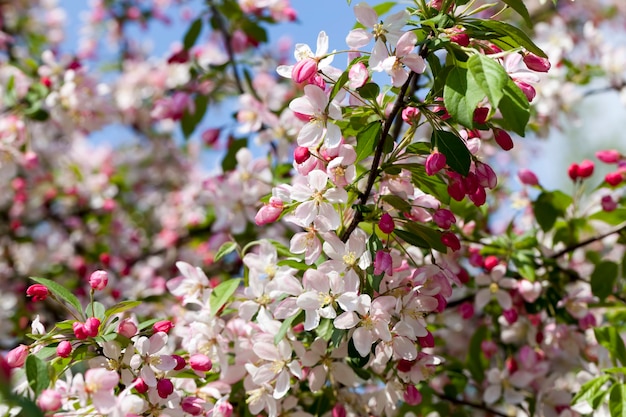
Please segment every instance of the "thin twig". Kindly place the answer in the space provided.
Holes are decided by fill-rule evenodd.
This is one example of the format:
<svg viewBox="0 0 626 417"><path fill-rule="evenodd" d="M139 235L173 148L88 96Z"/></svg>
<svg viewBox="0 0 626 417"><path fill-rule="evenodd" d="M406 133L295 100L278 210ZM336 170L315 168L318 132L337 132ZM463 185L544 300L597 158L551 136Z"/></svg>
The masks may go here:
<svg viewBox="0 0 626 417"><path fill-rule="evenodd" d="M213 15L218 26L218 29L222 35L224 39L225 46L229 59L229 61L233 69L234 78L239 93L242 94L244 93L244 89L238 71L234 53L232 46L232 37L228 30L224 21L223 17L213 2L209 2L210 8Z"/></svg>
<svg viewBox="0 0 626 417"><path fill-rule="evenodd" d="M613 234L622 232L622 231L626 230L626 224L621 224L620 226L613 229L601 235L584 240L555 253L550 256L551 259L556 259L579 248L583 247L587 245L603 239Z"/></svg>
<svg viewBox="0 0 626 417"><path fill-rule="evenodd" d="M435 395L441 399L455 404L460 405L467 406L476 409L478 409L496 416L503 417L508 417L508 415L498 411L489 408L484 404L475 403L460 399L448 396L444 394L440 394L435 392Z"/></svg>

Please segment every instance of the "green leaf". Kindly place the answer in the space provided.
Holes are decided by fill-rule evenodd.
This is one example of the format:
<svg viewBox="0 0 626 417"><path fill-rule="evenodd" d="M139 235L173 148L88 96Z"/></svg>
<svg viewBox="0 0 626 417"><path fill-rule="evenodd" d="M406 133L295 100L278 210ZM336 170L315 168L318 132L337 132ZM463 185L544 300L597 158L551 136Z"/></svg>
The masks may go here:
<svg viewBox="0 0 626 417"><path fill-rule="evenodd" d="M613 293L615 283L619 273L619 267L617 263L609 261L604 261L598 264L597 264L590 278L592 293L603 301L610 295Z"/></svg>
<svg viewBox="0 0 626 417"><path fill-rule="evenodd" d="M434 130L432 134L431 140L433 144L440 152L446 156L446 160L449 167L456 172L464 176L467 176L469 172L471 163L471 155L462 139L450 132L439 130Z"/></svg>
<svg viewBox="0 0 626 417"><path fill-rule="evenodd" d="M502 118L499 124L507 130L511 130L521 136L525 136L526 127L530 118L530 105L527 98L517 85L510 79L509 79L503 91L504 94L500 102L498 107L502 115Z"/></svg>
<svg viewBox="0 0 626 417"><path fill-rule="evenodd" d="M370 82L357 89L357 91L362 98L371 100L375 100L380 92L380 88L379 87L376 83L372 83Z"/></svg>
<svg viewBox="0 0 626 417"><path fill-rule="evenodd" d="M237 243L235 242L225 242L225 243L221 245L216 254L214 257L214 262L218 261L228 254L234 251L237 247Z"/></svg>
<svg viewBox="0 0 626 417"><path fill-rule="evenodd" d="M403 227L408 231L418 236L428 243L429 247L443 253L447 253L447 248L442 242L441 238L442 232L438 230L432 229L419 223L411 222L407 222Z"/></svg>
<svg viewBox="0 0 626 417"><path fill-rule="evenodd" d="M537 222L543 231L549 231L554 225L558 216L565 216L565 211L572 202L572 198L560 191L554 191L550 192L544 191L539 196L536 201L533 202L533 209Z"/></svg>
<svg viewBox="0 0 626 417"><path fill-rule="evenodd" d="M481 343L487 339L488 331L487 326L480 326L473 335L469 343L468 354L466 360L466 366L472 376L477 382L481 383L485 379L486 360L482 353Z"/></svg>
<svg viewBox="0 0 626 417"><path fill-rule="evenodd" d="M504 22L495 20L472 20L471 23L479 27L493 31L498 35L490 39L505 50L513 49L520 46L537 55L546 58L548 58L544 51L534 44L533 42L525 32L514 26Z"/></svg>
<svg viewBox="0 0 626 417"><path fill-rule="evenodd" d="M599 396L599 395L604 396L607 391L602 387L612 378L608 375L601 375L583 384L578 392L572 400L572 404L578 404L576 403L586 402L590 405L595 401L593 400Z"/></svg>
<svg viewBox="0 0 626 417"><path fill-rule="evenodd" d="M305 264L302 260L288 259L284 259L277 262L277 266L287 266L301 271L305 271L312 268L310 267L312 266Z"/></svg>
<svg viewBox="0 0 626 417"><path fill-rule="evenodd" d="M101 321L104 320L106 307L101 303L96 301L97 302L90 303L86 306L85 311L85 316L88 317L95 317L101 320Z"/></svg>
<svg viewBox="0 0 626 417"><path fill-rule="evenodd" d="M532 28L533 24L528 10L522 0L501 0L505 3L511 8L517 12L524 20L527 25Z"/></svg>
<svg viewBox="0 0 626 417"><path fill-rule="evenodd" d="M611 417L626 417L626 387L623 383L619 383L612 386L609 397L609 408Z"/></svg>
<svg viewBox="0 0 626 417"><path fill-rule="evenodd" d="M235 292L237 288L242 280L238 278L236 279L229 279L219 284L211 293L209 302L211 309L211 313L214 315L227 303L229 299Z"/></svg>
<svg viewBox="0 0 626 417"><path fill-rule="evenodd" d="M12 401L21 409L17 415L17 417L44 417L44 414L34 401L28 398L12 393L8 400Z"/></svg>
<svg viewBox="0 0 626 417"><path fill-rule="evenodd" d="M357 157L356 161L357 163L361 161L367 157L371 155L375 148L382 129L381 121L374 121L368 125L361 131L356 136L357 140L356 149Z"/></svg>
<svg viewBox="0 0 626 417"><path fill-rule="evenodd" d="M293 322L305 312L301 311L299 313L286 319L282 322L281 326L278 332L274 337L274 344L276 345L282 340L283 340L288 330L291 329L292 325Z"/></svg>
<svg viewBox="0 0 626 417"><path fill-rule="evenodd" d="M450 115L461 124L469 128L473 128L473 118L474 112L479 102L486 96L476 83L468 81L469 73L467 69L459 67L454 67L449 72L447 76L443 92L444 104Z"/></svg>
<svg viewBox="0 0 626 417"><path fill-rule="evenodd" d="M246 137L241 139L237 139L233 141L230 145L226 154L222 162L222 171L227 172L233 170L236 166L237 162L236 159L236 155L239 150L247 146L247 141Z"/></svg>
<svg viewBox="0 0 626 417"><path fill-rule="evenodd" d="M493 108L497 108L504 93L503 91L509 78L503 66L499 64L493 59L485 55L479 53L471 56L467 62L468 69L473 79L487 97Z"/></svg>
<svg viewBox="0 0 626 417"><path fill-rule="evenodd" d="M181 119L181 129L183 134L185 138L189 138L194 131L205 116L209 101L209 95L201 94L197 93L195 97L195 101L193 113L191 113L188 108L185 110Z"/></svg>
<svg viewBox="0 0 626 417"><path fill-rule="evenodd" d="M189 50L193 47L197 40L200 34L202 29L203 23L201 18L196 18L192 23L184 36L183 42L183 46L185 50Z"/></svg>
<svg viewBox="0 0 626 417"><path fill-rule="evenodd" d="M41 359L34 355L29 355L26 359L25 366L26 374L30 388L35 392L35 396L38 396L44 389L48 388L50 381L48 369L48 364Z"/></svg>
<svg viewBox="0 0 626 417"><path fill-rule="evenodd" d="M77 297L68 290L63 286L55 282L45 278L34 277L30 277L30 279L44 286L57 297L61 300L64 301L73 307L74 307L76 313L82 316L82 307Z"/></svg>
<svg viewBox="0 0 626 417"><path fill-rule="evenodd" d="M127 301L122 301L118 303L106 310L104 316L107 322L108 318L116 314L118 314L134 308L142 304L142 301L130 300L125 300Z"/></svg>
<svg viewBox="0 0 626 417"><path fill-rule="evenodd" d="M405 199L401 198L396 195L388 194L381 196L381 200L382 200L393 207L401 212L406 213L410 212L412 207Z"/></svg>
<svg viewBox="0 0 626 417"><path fill-rule="evenodd" d="M626 216L626 208L618 208L614 210L609 212L603 210L595 213L590 216L589 215L589 219L595 220L599 220L611 225L617 225L625 222Z"/></svg>
<svg viewBox="0 0 626 417"><path fill-rule="evenodd" d="M397 3L392 1L390 2L384 2L372 7L379 17L385 14L391 10L396 4Z"/></svg>
<svg viewBox="0 0 626 417"><path fill-rule="evenodd" d="M601 327L593 329L598 342L609 351L613 361L619 361L622 366L626 366L626 348L618 330L614 327Z"/></svg>

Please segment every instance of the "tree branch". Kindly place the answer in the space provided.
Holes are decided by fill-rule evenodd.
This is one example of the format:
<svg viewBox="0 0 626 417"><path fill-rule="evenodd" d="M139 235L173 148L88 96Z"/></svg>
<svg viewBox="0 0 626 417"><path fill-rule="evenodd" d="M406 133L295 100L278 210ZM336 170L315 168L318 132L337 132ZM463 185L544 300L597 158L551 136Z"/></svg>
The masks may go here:
<svg viewBox="0 0 626 417"><path fill-rule="evenodd" d="M503 413L489 408L484 404L475 403L460 399L459 399L435 392L435 395L442 400L450 402L454 404L470 407L476 409L481 410L492 415L500 417L508 417L508 414Z"/></svg>
<svg viewBox="0 0 626 417"><path fill-rule="evenodd" d="M587 245L603 239L613 234L622 232L622 231L626 230L626 224L621 224L620 226L613 229L601 235L587 239L577 243L551 255L549 259L556 259L564 255Z"/></svg>
<svg viewBox="0 0 626 417"><path fill-rule="evenodd" d="M237 64L235 59L234 52L232 46L232 37L221 14L213 2L209 2L210 8L214 18L217 24L219 32L221 33L224 39L225 46L229 59L229 61L233 69L233 73L235 81L239 94L243 94L245 92L237 69Z"/></svg>

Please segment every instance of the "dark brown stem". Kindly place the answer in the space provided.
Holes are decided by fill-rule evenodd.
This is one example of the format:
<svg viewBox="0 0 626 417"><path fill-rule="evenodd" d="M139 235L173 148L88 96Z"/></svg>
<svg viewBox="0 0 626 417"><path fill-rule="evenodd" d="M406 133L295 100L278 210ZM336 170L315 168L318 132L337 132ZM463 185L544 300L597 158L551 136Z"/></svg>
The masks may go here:
<svg viewBox="0 0 626 417"><path fill-rule="evenodd" d="M239 94L244 94L244 89L238 71L234 53L232 46L232 37L221 14L213 2L209 2L210 8L219 30L222 35L223 36L226 50L229 57L229 61L232 67L235 81Z"/></svg>
<svg viewBox="0 0 626 417"><path fill-rule="evenodd" d="M584 240L573 245L565 248L558 252L557 252L550 256L551 259L556 259L568 253L592 243L596 242L605 238L613 234L622 232L622 231L626 230L626 225L622 225L609 231L601 235Z"/></svg>
<svg viewBox="0 0 626 417"><path fill-rule="evenodd" d="M508 415L506 414L489 408L484 404L475 403L453 397L448 396L444 394L440 394L435 392L435 395L441 399L450 402L454 404L461 405L469 407L476 409L481 410L492 415L502 417L508 417Z"/></svg>

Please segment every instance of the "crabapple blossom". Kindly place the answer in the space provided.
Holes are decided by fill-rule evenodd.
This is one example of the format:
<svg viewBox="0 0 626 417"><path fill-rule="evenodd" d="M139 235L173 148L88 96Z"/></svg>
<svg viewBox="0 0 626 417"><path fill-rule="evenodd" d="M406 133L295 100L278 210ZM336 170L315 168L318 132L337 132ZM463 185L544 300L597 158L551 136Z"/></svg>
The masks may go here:
<svg viewBox="0 0 626 417"><path fill-rule="evenodd" d="M417 44L417 36L411 31L405 33L398 39L394 55L389 55L385 49L379 48L374 50L370 58L370 66L375 71L385 71L391 78L393 86L398 87L402 86L408 78L409 72L403 67L405 66L415 73L420 74L424 72L426 68L426 64L423 58L418 54L412 52Z"/></svg>
<svg viewBox="0 0 626 417"><path fill-rule="evenodd" d="M312 224L317 217L321 217L323 222L328 224L331 230L335 229L340 226L341 221L338 214L332 204L339 203L345 203L347 200L347 194L345 190L341 188L328 188L328 175L324 172L320 170L314 170L307 175L306 182L302 181L295 184L291 191L291 198L295 201L300 203L293 214L299 223L306 225Z"/></svg>
<svg viewBox="0 0 626 417"><path fill-rule="evenodd" d="M99 270L92 273L89 278L89 283L92 289L100 291L107 287L108 281L108 276L107 271Z"/></svg>
<svg viewBox="0 0 626 417"><path fill-rule="evenodd" d="M500 306L506 310L510 309L512 305L512 300L508 290L512 289L517 287L517 281L512 278L505 277L506 271L506 266L502 264L498 264L491 270L489 274L481 274L476 277L476 284L482 286L488 286L481 289L476 293L475 304L477 310L482 310L490 301L493 295L495 296Z"/></svg>
<svg viewBox="0 0 626 417"><path fill-rule="evenodd" d="M329 103L329 99L325 92L319 87L315 85L308 85L304 87L305 96L294 99L289 105L289 108L297 114L302 116L308 119L308 123L298 132L297 142L299 146L308 147L313 147L319 145L322 140L325 146L331 148L340 146L342 137L340 128L330 120L341 120L342 116L340 107L334 100Z"/></svg>

